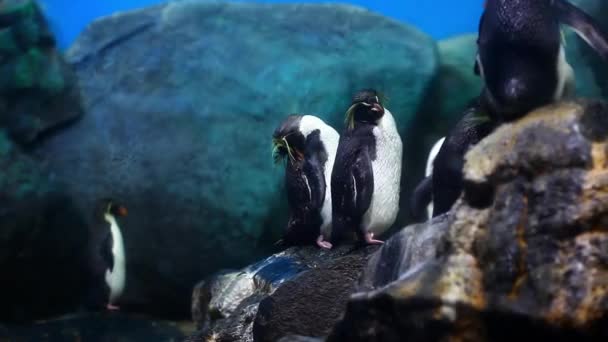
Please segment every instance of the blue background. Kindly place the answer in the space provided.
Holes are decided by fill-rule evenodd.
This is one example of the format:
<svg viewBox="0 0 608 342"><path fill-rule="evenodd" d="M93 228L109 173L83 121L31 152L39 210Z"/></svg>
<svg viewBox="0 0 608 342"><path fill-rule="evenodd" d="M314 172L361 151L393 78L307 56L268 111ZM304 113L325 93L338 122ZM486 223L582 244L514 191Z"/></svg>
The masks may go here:
<svg viewBox="0 0 608 342"><path fill-rule="evenodd" d="M475 32L482 9L483 0L466 0L462 1L448 0L356 0L347 2L365 7L388 16L414 25L436 38L439 39L466 32ZM98 17L108 15L117 11L132 9L162 2L158 0L40 0L62 47L69 46L90 21ZM275 0L267 0L261 2L297 2L299 1ZM329 2L327 1L306 1L301 2Z"/></svg>

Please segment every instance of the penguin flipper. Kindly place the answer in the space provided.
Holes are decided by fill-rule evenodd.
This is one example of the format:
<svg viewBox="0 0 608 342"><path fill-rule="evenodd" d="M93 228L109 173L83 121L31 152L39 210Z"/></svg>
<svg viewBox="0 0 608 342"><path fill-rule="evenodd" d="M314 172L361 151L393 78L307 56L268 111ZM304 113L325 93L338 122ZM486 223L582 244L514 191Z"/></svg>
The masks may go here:
<svg viewBox="0 0 608 342"><path fill-rule="evenodd" d="M433 189L432 174L420 182L418 186L415 188L410 205L410 209L413 217L416 220L422 220L428 216L426 211L426 207L430 204L432 200Z"/></svg>
<svg viewBox="0 0 608 342"><path fill-rule="evenodd" d="M356 158L352 171L354 196L354 213L356 217L362 218L365 213L370 207L374 190L374 178L370 155L368 149L363 149Z"/></svg>
<svg viewBox="0 0 608 342"><path fill-rule="evenodd" d="M565 0L554 0L553 4L559 20L563 23L569 26L589 45L605 60L608 61L608 35L602 30L594 19L576 6Z"/></svg>
<svg viewBox="0 0 608 342"><path fill-rule="evenodd" d="M102 258L110 270L113 270L114 264L114 260L112 251L113 245L113 241L111 235L112 234L107 234L107 236L102 243L100 249L100 253Z"/></svg>
<svg viewBox="0 0 608 342"><path fill-rule="evenodd" d="M315 159L308 159L304 165L304 172L306 175L307 181L310 191L310 202L312 208L319 210L321 209L325 199L326 185L323 169L320 163Z"/></svg>

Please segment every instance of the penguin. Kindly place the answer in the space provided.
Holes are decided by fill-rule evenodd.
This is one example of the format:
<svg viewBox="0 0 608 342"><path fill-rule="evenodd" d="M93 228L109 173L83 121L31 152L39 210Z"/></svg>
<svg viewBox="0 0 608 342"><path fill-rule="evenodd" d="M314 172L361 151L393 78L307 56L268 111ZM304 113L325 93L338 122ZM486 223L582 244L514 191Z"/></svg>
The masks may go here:
<svg viewBox="0 0 608 342"><path fill-rule="evenodd" d="M608 61L608 37L591 17L566 0L488 0L479 23L478 48L473 71L483 79L484 87L474 106L467 108L462 118L449 133L434 162L432 185L433 216L438 216L450 210L462 191L462 169L466 152L503 123L518 119L535 109L574 95L575 73L566 58L560 23L569 26L604 59Z"/></svg>
<svg viewBox="0 0 608 342"><path fill-rule="evenodd" d="M425 220L433 217L432 188L432 176L434 165L434 161L445 140L444 136L434 143L428 155L425 170L425 177L422 182L418 185L414 191L411 206L411 211L415 219L421 219L424 217ZM421 209L426 206L426 210Z"/></svg>
<svg viewBox="0 0 608 342"><path fill-rule="evenodd" d="M102 290L103 301L107 310L117 310L120 308L116 304L124 290L126 281L126 261L124 247L124 243L118 219L127 216L127 209L122 205L117 203L111 199L101 199L96 207L94 215L93 249L95 263L94 268L97 272L97 280L103 279Z"/></svg>
<svg viewBox="0 0 608 342"><path fill-rule="evenodd" d="M482 78L485 86L481 96L485 108L494 120L505 122L516 119L537 108L573 95L575 76L572 68L566 59L560 24L568 25L606 60L608 60L608 37L591 17L575 6L565 0L488 0L479 23L478 50L475 63L474 72Z"/></svg>
<svg viewBox="0 0 608 342"><path fill-rule="evenodd" d="M380 235L390 228L395 221L399 210L399 203L402 161L402 141L397 129L393 114L383 106L380 96L374 89L365 89L355 94L346 115L348 125L341 135L331 179L333 218L332 242L336 242L353 232L357 235L360 241L369 244L382 244L382 241L374 239L375 235Z"/></svg>
<svg viewBox="0 0 608 342"><path fill-rule="evenodd" d="M331 174L334 163L339 140L338 132L319 118L311 115L289 115L273 133L273 156L276 162L285 161L285 182L290 215L282 241L286 245L302 245L315 243L323 249L329 249L333 246L325 237L331 235L332 219Z"/></svg>

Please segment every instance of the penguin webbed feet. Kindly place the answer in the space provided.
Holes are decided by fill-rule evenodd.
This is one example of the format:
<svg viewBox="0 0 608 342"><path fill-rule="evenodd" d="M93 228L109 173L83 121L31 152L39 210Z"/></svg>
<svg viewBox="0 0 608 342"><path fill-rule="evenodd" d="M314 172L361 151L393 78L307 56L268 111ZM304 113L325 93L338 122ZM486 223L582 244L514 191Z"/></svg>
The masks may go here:
<svg viewBox="0 0 608 342"><path fill-rule="evenodd" d="M118 306L116 306L112 304L108 303L106 307L107 310L110 311L119 311L120 309L120 307Z"/></svg>
<svg viewBox="0 0 608 342"><path fill-rule="evenodd" d="M323 235L319 235L316 241L317 246L318 246L322 249L328 250L332 249L333 245L328 241L325 241Z"/></svg>
<svg viewBox="0 0 608 342"><path fill-rule="evenodd" d="M384 241L379 240L372 238L374 237L374 233L370 232L368 232L364 234L364 241L366 245L372 245L376 244L379 245L384 244Z"/></svg>

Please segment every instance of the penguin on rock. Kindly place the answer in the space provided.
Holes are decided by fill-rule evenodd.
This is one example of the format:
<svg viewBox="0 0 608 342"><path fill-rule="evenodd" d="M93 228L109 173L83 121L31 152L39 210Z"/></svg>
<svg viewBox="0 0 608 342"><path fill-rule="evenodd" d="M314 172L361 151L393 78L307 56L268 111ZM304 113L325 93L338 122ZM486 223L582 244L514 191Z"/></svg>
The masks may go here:
<svg viewBox="0 0 608 342"><path fill-rule="evenodd" d="M124 290L126 282L126 258L123 238L120 226L120 219L127 216L127 208L111 199L103 199L97 204L94 214L94 225L92 233L92 257L93 263L92 267L94 271L96 283L92 285L96 289L93 300L96 307L104 306L109 310L118 310L117 302L121 296Z"/></svg>
<svg viewBox="0 0 608 342"><path fill-rule="evenodd" d="M535 109L574 95L575 73L566 60L560 23L570 27L604 59L608 61L608 37L599 27L594 19L566 0L487 0L479 25L478 50L473 71L483 79L484 87L481 94L465 112L463 117L448 134L435 160L432 178L432 196L414 195L412 207L419 208L431 197L433 202L433 217L449 211L462 192L464 156L468 150L503 123L518 119Z"/></svg>
<svg viewBox="0 0 608 342"><path fill-rule="evenodd" d="M375 90L367 89L359 92L354 96L350 107L347 112L347 126L341 135L331 179L333 217L332 242L336 242L355 233L360 241L369 244L380 244L383 242L374 238L389 229L395 221L399 210L399 203L402 161L402 142L398 132L394 118L390 111L384 107L381 98Z"/></svg>
<svg viewBox="0 0 608 342"><path fill-rule="evenodd" d="M289 115L275 131L273 135L273 156L276 162L285 161L285 182L290 215L284 235L281 242L286 245L302 245L316 243L320 248L328 249L332 247L330 242L325 240L325 236L330 236L332 223L331 173L334 163L340 135L331 127L319 118L311 115Z"/></svg>

